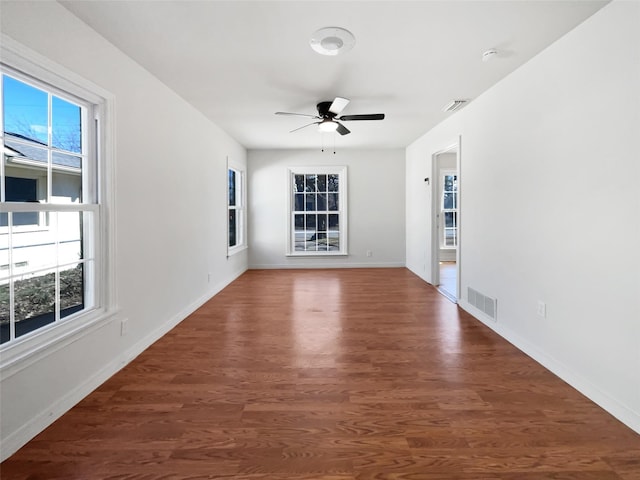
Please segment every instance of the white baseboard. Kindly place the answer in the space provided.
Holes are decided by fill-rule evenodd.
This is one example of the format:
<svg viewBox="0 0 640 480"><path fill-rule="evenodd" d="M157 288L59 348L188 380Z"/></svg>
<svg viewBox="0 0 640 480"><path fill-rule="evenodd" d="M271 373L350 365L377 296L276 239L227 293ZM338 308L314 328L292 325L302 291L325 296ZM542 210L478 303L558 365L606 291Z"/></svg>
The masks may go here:
<svg viewBox="0 0 640 480"><path fill-rule="evenodd" d="M249 265L249 270L281 269L330 269L361 268L405 268L406 265L402 262L374 263L336 263L314 262L307 262L303 263L271 264L253 264Z"/></svg>
<svg viewBox="0 0 640 480"><path fill-rule="evenodd" d="M61 398L56 401L43 411L35 416L27 423L17 430L11 433L2 439L0 450L0 461L7 459L34 437L49 426L112 376L123 368L154 343L194 312L215 295L242 274L244 270L234 274L228 281L215 284L207 293L196 300L139 341L116 357L104 367ZM121 317L112 320L119 322Z"/></svg>
<svg viewBox="0 0 640 480"><path fill-rule="evenodd" d="M541 350L536 346L514 332L503 324L497 322L483 314L463 299L459 299L458 304L461 308L505 339L521 351L550 371L630 428L640 434L640 413L634 411L618 401L566 365Z"/></svg>

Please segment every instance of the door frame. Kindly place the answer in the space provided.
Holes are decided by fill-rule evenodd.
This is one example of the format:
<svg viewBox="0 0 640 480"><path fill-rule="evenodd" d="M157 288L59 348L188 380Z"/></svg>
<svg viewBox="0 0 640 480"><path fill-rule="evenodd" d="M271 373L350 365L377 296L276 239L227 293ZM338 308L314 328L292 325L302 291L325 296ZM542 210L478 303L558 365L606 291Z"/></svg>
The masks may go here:
<svg viewBox="0 0 640 480"><path fill-rule="evenodd" d="M458 232L456 255L456 289L455 302L457 303L461 296L461 194L461 171L462 137L460 134L456 141L451 144L447 147L433 153L431 163L432 167L431 178L433 179L431 191L431 271L432 284L437 287L440 283L439 255L440 245L440 221L439 174L439 163L438 156L445 153L456 152L456 165L458 188L458 195L457 199L458 211L457 220Z"/></svg>

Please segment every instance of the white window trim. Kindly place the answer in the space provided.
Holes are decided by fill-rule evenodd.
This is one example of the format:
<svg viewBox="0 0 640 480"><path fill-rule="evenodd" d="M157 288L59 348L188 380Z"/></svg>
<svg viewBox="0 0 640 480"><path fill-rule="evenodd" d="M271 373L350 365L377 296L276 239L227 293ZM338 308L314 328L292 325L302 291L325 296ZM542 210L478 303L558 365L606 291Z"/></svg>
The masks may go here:
<svg viewBox="0 0 640 480"><path fill-rule="evenodd" d="M227 210L226 214L227 222L226 234L227 258L248 248L247 237L247 213L246 206L247 202L246 173L246 168L236 163L229 157L227 157L227 166L225 178L227 183L225 189ZM232 247L229 246L229 229L228 214L229 206L228 177L229 170L234 170L236 173L236 190L240 184L240 195L236 194L236 222L240 221L240 227L238 228L239 238L236 238L236 245Z"/></svg>
<svg viewBox="0 0 640 480"><path fill-rule="evenodd" d="M347 239L348 225L348 193L347 166L299 166L286 168L287 180L287 243L286 241L287 249L286 256L291 257L347 256L348 254L348 243ZM325 174L338 174L340 177L340 185L339 208L337 212L340 216L340 251L296 251L295 246L293 222L294 208L293 189L294 191L294 175L299 175L316 174L320 175Z"/></svg>
<svg viewBox="0 0 640 480"><path fill-rule="evenodd" d="M95 257L95 308L69 317L62 322L43 327L0 347L0 381L13 375L111 321L118 311L115 284L115 210L113 180L115 176L114 153L114 96L98 86L17 42L4 34L0 34L0 57L5 65L54 86L59 89L74 94L96 105L97 143L94 147L99 159L95 177L87 184L92 188L97 188L96 204L83 205L83 209L92 211L96 219L94 227L94 245L98 253ZM57 204L41 207L61 211L65 209L64 205Z"/></svg>

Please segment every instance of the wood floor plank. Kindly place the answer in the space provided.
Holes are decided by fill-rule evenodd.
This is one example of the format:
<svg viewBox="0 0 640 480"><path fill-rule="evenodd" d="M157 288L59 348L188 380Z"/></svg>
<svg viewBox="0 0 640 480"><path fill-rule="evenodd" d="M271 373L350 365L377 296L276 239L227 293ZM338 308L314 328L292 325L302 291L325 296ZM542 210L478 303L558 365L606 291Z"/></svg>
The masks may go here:
<svg viewBox="0 0 640 480"><path fill-rule="evenodd" d="M640 480L640 436L625 426L463 311L406 269L250 271L241 276L0 466L2 480L66 479L155 480L220 479L261 480Z"/></svg>

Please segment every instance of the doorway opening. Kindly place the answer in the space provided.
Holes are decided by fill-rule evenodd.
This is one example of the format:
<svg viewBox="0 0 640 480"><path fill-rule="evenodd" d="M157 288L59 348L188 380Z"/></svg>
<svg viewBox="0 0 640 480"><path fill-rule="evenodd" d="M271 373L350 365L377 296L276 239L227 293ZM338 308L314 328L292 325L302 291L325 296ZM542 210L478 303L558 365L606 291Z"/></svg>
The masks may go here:
<svg viewBox="0 0 640 480"><path fill-rule="evenodd" d="M460 183L459 173L460 157L460 140L457 143L448 148L433 155L433 168L432 177L434 181L432 192L432 204L433 208L432 217L432 270L433 283L444 296L457 303L460 289L460 254L459 250L460 236L460 217L459 213Z"/></svg>

